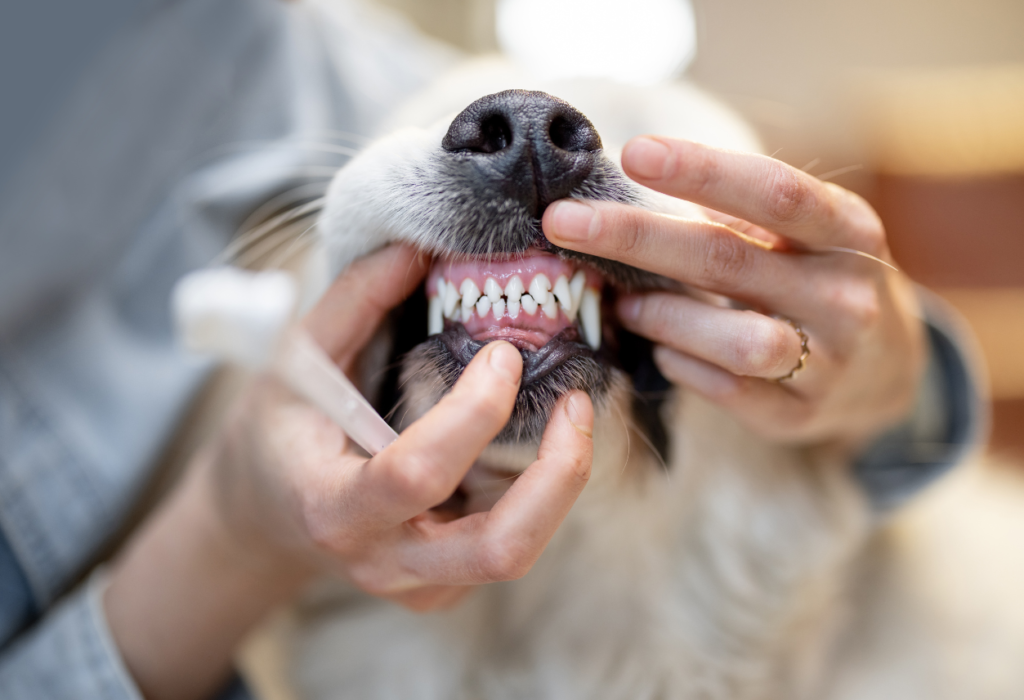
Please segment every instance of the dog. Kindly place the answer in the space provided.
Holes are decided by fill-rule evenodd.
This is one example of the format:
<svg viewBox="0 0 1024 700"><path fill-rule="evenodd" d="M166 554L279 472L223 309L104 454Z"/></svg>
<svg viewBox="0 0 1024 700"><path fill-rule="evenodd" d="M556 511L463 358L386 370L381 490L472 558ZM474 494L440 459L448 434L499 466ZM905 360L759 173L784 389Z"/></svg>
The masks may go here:
<svg viewBox="0 0 1024 700"><path fill-rule="evenodd" d="M460 71L411 104L395 121L411 123L372 143L334 176L317 224L319 279L330 279L359 257L388 243L405 241L430 254L435 261L421 290L395 312L375 342L377 364L364 367L363 387L400 428L417 419L440 399L483 343L500 337L517 345L524 358L523 382L510 421L472 469L449 505L467 513L487 509L534 458L554 401L569 390L586 390L596 405L592 480L539 561L524 579L480 588L454 610L421 615L373 598L335 580L316 586L271 631L275 653L286 657L287 693L299 698L499 699L504 698L729 698L875 697L886 676L854 650L880 628L861 629L876 596L863 597L866 561L880 562L879 528L847 465L825 452L767 443L701 397L669 386L652 365L649 343L618 328L608 305L620 291L673 287L670 281L626 265L557 248L545 239L538 222L546 204L567 196L623 202L661 212L698 218L700 210L629 181L617 165L616 148L636 132L668 133L730 148L758 151L759 143L742 121L695 87L634 88L589 82L530 86L504 65L482 62ZM252 660L245 665L268 696L278 685ZM900 697L913 697L910 686L894 682Z"/></svg>

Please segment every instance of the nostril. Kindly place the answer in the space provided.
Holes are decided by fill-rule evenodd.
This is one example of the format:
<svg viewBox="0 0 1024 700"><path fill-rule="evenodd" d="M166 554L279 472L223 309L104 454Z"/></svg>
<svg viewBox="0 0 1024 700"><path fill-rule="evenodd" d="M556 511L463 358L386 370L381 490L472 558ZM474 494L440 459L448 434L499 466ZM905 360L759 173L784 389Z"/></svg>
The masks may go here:
<svg viewBox="0 0 1024 700"><path fill-rule="evenodd" d="M482 138L481 143L477 149L472 149L485 153L493 153L503 150L512 144L512 129L504 115L496 114L484 119L481 125L481 132Z"/></svg>
<svg viewBox="0 0 1024 700"><path fill-rule="evenodd" d="M591 125L584 120L571 118L564 115L557 115L551 122L549 129L549 137L552 144L562 150L571 152L596 150L602 148L599 138Z"/></svg>

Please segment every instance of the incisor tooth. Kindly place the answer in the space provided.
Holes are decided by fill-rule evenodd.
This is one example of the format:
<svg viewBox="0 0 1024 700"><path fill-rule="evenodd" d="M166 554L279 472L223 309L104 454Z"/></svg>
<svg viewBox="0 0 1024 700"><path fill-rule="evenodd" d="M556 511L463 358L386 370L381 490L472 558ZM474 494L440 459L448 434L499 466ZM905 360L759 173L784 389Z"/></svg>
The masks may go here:
<svg viewBox="0 0 1024 700"><path fill-rule="evenodd" d="M568 315L573 306L571 293L567 278L563 274L557 278L553 289L553 293L562 309Z"/></svg>
<svg viewBox="0 0 1024 700"><path fill-rule="evenodd" d="M461 303L464 315L467 310L472 311L481 295L480 290L476 284L472 279L468 278L463 281L460 289L461 297Z"/></svg>
<svg viewBox="0 0 1024 700"><path fill-rule="evenodd" d="M477 315L481 320L488 314L491 308L492 304L491 300L486 296L480 297L475 307Z"/></svg>
<svg viewBox="0 0 1024 700"><path fill-rule="evenodd" d="M569 318L574 318L579 309L586 281L586 275L584 271L578 270L574 275L569 284L571 299L571 313L569 313Z"/></svg>
<svg viewBox="0 0 1024 700"><path fill-rule="evenodd" d="M544 315L551 319L555 319L557 316L559 307L553 295L549 295L547 301L541 305L541 310L543 311Z"/></svg>
<svg viewBox="0 0 1024 700"><path fill-rule="evenodd" d="M601 321L600 298L598 292L591 288L587 288L583 291L579 313L580 317L579 322L585 340L589 346L595 350L599 349L601 342Z"/></svg>
<svg viewBox="0 0 1024 700"><path fill-rule="evenodd" d="M525 294L520 298L520 302L524 311L531 316L536 314L538 303L530 294Z"/></svg>
<svg viewBox="0 0 1024 700"><path fill-rule="evenodd" d="M434 295L429 299L428 314L428 335L434 335L443 332L443 301L441 295ZM438 287L443 291L445 287Z"/></svg>
<svg viewBox="0 0 1024 700"><path fill-rule="evenodd" d="M473 305L468 308L464 307L460 307L461 320L463 324L467 323L471 317L474 309Z"/></svg>
<svg viewBox="0 0 1024 700"><path fill-rule="evenodd" d="M492 309L493 315L496 320L500 319L504 315L506 304L504 298L500 298L492 303Z"/></svg>
<svg viewBox="0 0 1024 700"><path fill-rule="evenodd" d="M531 281L529 291L531 296L536 300L539 305L543 305L547 302L551 285L550 281L546 275L542 273L538 273Z"/></svg>
<svg viewBox="0 0 1024 700"><path fill-rule="evenodd" d="M519 276L513 276L506 285L504 292L509 302L515 301L518 302L523 294L525 288L522 281Z"/></svg>
<svg viewBox="0 0 1024 700"><path fill-rule="evenodd" d="M521 306L519 298L515 299L509 298L507 302L507 306L508 314L511 319L516 319L519 315Z"/></svg>
<svg viewBox="0 0 1024 700"><path fill-rule="evenodd" d="M443 310L445 318L454 318L454 312L460 300L460 295L458 291L450 281L446 281L444 288L444 297Z"/></svg>
<svg viewBox="0 0 1024 700"><path fill-rule="evenodd" d="M490 277L486 279L483 292L490 300L492 304L500 299L505 294L500 286L494 279Z"/></svg>

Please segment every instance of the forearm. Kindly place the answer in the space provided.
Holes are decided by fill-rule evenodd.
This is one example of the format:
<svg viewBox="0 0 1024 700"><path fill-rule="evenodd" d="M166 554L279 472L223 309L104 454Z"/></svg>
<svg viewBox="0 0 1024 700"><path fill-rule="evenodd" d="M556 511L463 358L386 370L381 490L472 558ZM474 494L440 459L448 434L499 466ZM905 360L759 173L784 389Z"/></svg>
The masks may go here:
<svg viewBox="0 0 1024 700"><path fill-rule="evenodd" d="M128 668L147 698L205 698L218 689L229 676L233 652L244 634L273 607L291 597L306 580L309 572L279 565L232 536L218 516L208 484L208 472L201 460L210 459L206 452L197 458L184 482L150 518L114 565L104 604L111 632Z"/></svg>

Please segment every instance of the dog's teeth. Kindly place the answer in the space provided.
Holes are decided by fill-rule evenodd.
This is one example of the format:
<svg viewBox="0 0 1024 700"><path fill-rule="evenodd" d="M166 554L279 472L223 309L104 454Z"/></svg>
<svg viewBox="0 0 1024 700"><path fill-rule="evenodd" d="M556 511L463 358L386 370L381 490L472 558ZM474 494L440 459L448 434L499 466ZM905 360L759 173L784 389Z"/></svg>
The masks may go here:
<svg viewBox="0 0 1024 700"><path fill-rule="evenodd" d="M530 284L529 292L539 305L544 305L548 300L551 284L549 279L544 273L538 273L533 279Z"/></svg>
<svg viewBox="0 0 1024 700"><path fill-rule="evenodd" d="M498 283L494 279L490 277L486 279L483 292L489 299L492 303L496 302L503 297L504 292Z"/></svg>
<svg viewBox="0 0 1024 700"><path fill-rule="evenodd" d="M467 323L472 316L475 306L470 306L469 308L463 307L459 307L459 311L457 312L460 316L461 321L463 324Z"/></svg>
<svg viewBox="0 0 1024 700"><path fill-rule="evenodd" d="M468 278L463 281L460 289L461 297L461 303L463 311L463 316L468 311L471 313L481 295L479 288L472 279Z"/></svg>
<svg viewBox="0 0 1024 700"><path fill-rule="evenodd" d="M521 297L520 302L524 311L531 316L535 315L538 308L538 303L530 294L526 294Z"/></svg>
<svg viewBox="0 0 1024 700"><path fill-rule="evenodd" d="M557 279L553 289L553 294L564 311L568 316L573 306L571 293L568 281L564 275L560 275Z"/></svg>
<svg viewBox="0 0 1024 700"><path fill-rule="evenodd" d="M586 281L586 275L584 271L578 270L574 275L569 284L571 300L571 308L567 315L573 320L579 310Z"/></svg>
<svg viewBox="0 0 1024 700"><path fill-rule="evenodd" d="M443 298L439 295L430 297L428 309L428 335L434 335L442 332L444 319L443 312ZM444 286L439 286L439 290L444 290Z"/></svg>
<svg viewBox="0 0 1024 700"><path fill-rule="evenodd" d="M519 276L513 276L506 285L504 292L510 304L510 309L513 301L518 302L522 296L525 289L522 281Z"/></svg>
<svg viewBox="0 0 1024 700"><path fill-rule="evenodd" d="M495 320L499 319L503 316L505 311L506 305L504 298L500 298L493 302L491 307Z"/></svg>
<svg viewBox="0 0 1024 700"><path fill-rule="evenodd" d="M595 350L599 349L602 335L601 323L600 297L598 292L591 288L585 288L583 292L579 311L580 317L579 323L585 340L589 346Z"/></svg>
<svg viewBox="0 0 1024 700"><path fill-rule="evenodd" d="M475 306L475 308L478 318L483 319L490 311L492 304L491 300L486 296L481 296Z"/></svg>
<svg viewBox="0 0 1024 700"><path fill-rule="evenodd" d="M507 308L509 317L513 320L517 318L520 312L521 303L519 298L513 299L510 297L507 302Z"/></svg>
<svg viewBox="0 0 1024 700"><path fill-rule="evenodd" d="M541 309L545 316L551 319L555 319L557 317L559 308L554 296L555 295L549 295L547 301L541 305Z"/></svg>
<svg viewBox="0 0 1024 700"><path fill-rule="evenodd" d="M450 281L445 281L445 288L443 310L443 315L448 319L454 318L456 306L460 303L461 296L458 291Z"/></svg>

